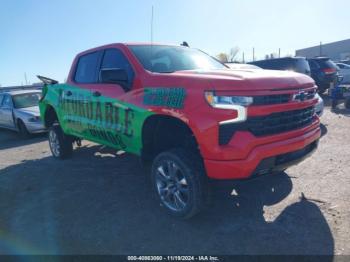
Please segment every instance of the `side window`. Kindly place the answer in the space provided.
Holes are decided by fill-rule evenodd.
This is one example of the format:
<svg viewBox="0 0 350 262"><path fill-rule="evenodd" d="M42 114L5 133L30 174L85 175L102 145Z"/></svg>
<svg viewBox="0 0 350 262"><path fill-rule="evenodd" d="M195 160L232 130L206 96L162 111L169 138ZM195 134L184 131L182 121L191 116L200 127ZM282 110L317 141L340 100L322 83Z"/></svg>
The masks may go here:
<svg viewBox="0 0 350 262"><path fill-rule="evenodd" d="M0 95L0 107L2 107L2 103L3 101L4 95Z"/></svg>
<svg viewBox="0 0 350 262"><path fill-rule="evenodd" d="M317 63L311 60L308 61L311 69L314 69L312 70L318 69L318 67Z"/></svg>
<svg viewBox="0 0 350 262"><path fill-rule="evenodd" d="M104 54L102 62L101 69L110 68L115 68L122 69L126 70L128 77L128 82L129 88L132 84L132 83L134 76L134 72L131 65L127 59L121 51L117 49L107 49Z"/></svg>
<svg viewBox="0 0 350 262"><path fill-rule="evenodd" d="M10 95L5 95L5 96L2 103L2 107L12 107L12 99Z"/></svg>
<svg viewBox="0 0 350 262"><path fill-rule="evenodd" d="M337 64L337 65L340 69L344 69L344 65L340 64Z"/></svg>
<svg viewBox="0 0 350 262"><path fill-rule="evenodd" d="M76 67L75 78L74 78L77 83L97 83L98 78L98 73L97 73L100 61L101 56L101 52L92 52L94 53L87 54L80 57Z"/></svg>

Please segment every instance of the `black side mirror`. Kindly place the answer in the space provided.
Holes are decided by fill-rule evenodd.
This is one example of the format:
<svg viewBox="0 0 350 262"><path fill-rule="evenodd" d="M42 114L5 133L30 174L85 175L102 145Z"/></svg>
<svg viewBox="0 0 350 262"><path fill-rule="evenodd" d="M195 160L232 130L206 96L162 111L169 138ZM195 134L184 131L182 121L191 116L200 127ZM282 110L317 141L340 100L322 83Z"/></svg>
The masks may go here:
<svg viewBox="0 0 350 262"><path fill-rule="evenodd" d="M126 70L118 68L105 68L100 70L100 82L104 83L117 84L121 85L124 89L127 88L128 84L128 76Z"/></svg>

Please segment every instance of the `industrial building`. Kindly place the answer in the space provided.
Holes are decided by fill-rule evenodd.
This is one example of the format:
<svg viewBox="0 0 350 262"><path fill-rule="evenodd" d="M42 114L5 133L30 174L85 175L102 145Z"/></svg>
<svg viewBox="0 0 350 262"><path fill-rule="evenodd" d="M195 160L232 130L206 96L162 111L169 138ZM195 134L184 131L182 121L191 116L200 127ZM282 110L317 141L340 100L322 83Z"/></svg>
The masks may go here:
<svg viewBox="0 0 350 262"><path fill-rule="evenodd" d="M346 39L348 40L344 40L331 43L324 44L320 43L320 45L312 47L296 50L296 56L300 56L310 58L318 56L325 56L330 58L335 61L346 60L350 60L350 39Z"/></svg>

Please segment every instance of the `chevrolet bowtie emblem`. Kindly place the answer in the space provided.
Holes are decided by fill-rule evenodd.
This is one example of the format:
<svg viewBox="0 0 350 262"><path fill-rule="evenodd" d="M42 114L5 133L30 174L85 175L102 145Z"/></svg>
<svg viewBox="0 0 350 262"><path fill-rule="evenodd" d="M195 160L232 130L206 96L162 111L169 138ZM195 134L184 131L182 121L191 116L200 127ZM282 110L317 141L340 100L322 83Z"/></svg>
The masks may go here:
<svg viewBox="0 0 350 262"><path fill-rule="evenodd" d="M305 91L301 91L298 93L293 95L293 100L296 101L302 101L306 100L307 96L307 95Z"/></svg>

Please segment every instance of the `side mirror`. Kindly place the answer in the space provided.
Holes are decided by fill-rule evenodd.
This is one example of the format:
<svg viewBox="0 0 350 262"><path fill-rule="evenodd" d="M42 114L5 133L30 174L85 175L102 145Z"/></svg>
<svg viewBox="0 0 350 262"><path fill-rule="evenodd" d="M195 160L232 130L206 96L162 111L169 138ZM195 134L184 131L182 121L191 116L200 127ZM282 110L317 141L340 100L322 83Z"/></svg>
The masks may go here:
<svg viewBox="0 0 350 262"><path fill-rule="evenodd" d="M117 84L118 84L126 88L128 83L128 76L126 70L118 68L105 68L100 70L100 82L104 83Z"/></svg>

